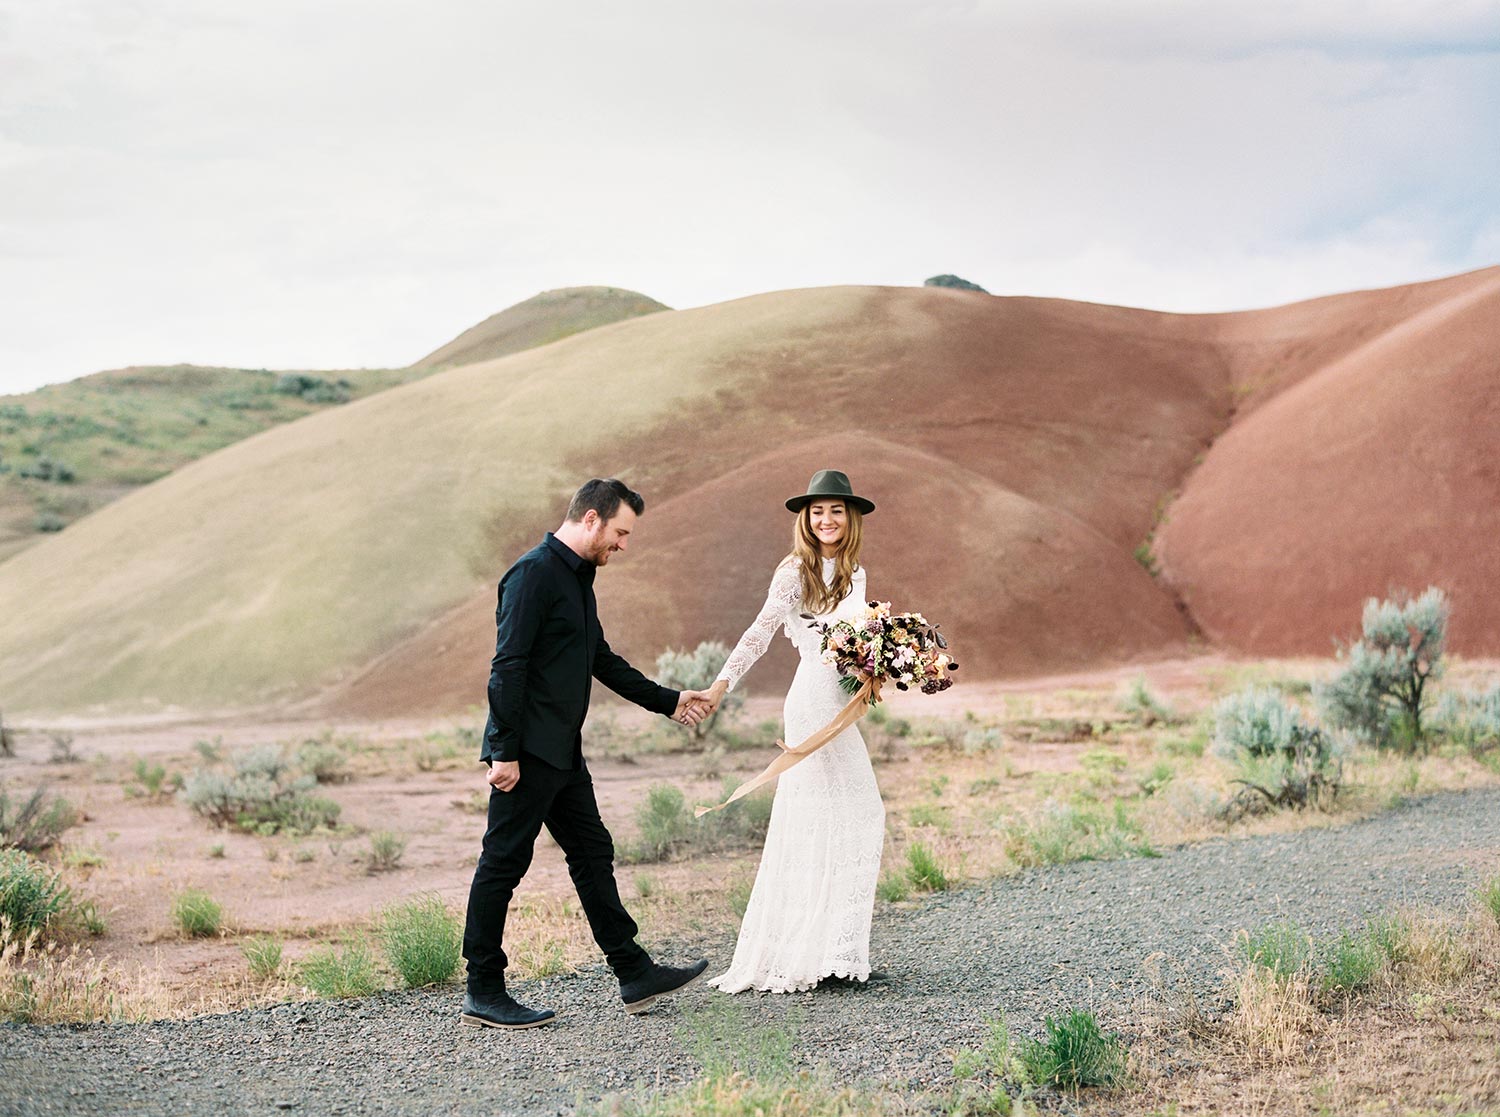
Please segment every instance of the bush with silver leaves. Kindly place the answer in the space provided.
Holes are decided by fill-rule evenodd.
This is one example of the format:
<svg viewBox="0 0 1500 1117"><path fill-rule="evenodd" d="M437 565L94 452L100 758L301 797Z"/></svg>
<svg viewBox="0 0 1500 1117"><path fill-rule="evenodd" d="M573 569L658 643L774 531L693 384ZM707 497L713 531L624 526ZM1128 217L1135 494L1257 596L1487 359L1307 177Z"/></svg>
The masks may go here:
<svg viewBox="0 0 1500 1117"><path fill-rule="evenodd" d="M1345 667L1335 678L1317 690L1318 703L1327 722L1380 749L1393 748L1409 754L1425 749L1427 733L1422 719L1430 704L1429 684L1441 677L1444 667L1443 658L1450 607L1446 594L1435 586L1414 599L1401 595L1388 600L1368 599L1363 609L1361 637L1340 651Z"/></svg>
<svg viewBox="0 0 1500 1117"><path fill-rule="evenodd" d="M663 652L656 661L655 678L664 686L678 690L705 690L713 684L728 658L730 650L722 641L701 642L693 651L678 651L671 649ZM695 740L701 740L709 734L722 715L728 720L743 706L743 694L732 691L727 693L717 711L691 729Z"/></svg>
<svg viewBox="0 0 1500 1117"><path fill-rule="evenodd" d="M1275 808L1323 805L1335 798L1342 782L1343 741L1304 719L1302 713L1275 690L1253 686L1222 700L1215 709L1214 752L1232 763L1237 771L1230 782L1241 789L1225 806L1223 814L1231 818Z"/></svg>

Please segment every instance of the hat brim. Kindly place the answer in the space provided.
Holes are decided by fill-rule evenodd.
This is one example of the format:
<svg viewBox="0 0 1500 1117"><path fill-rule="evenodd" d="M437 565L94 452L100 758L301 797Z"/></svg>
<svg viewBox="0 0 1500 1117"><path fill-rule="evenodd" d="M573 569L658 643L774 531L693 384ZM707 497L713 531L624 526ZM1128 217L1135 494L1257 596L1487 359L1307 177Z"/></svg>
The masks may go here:
<svg viewBox="0 0 1500 1117"><path fill-rule="evenodd" d="M860 511L863 516L873 512L876 506L873 502L858 496L839 493L809 493L799 495L789 499L784 503L788 510L795 513L813 501L821 499L842 501Z"/></svg>

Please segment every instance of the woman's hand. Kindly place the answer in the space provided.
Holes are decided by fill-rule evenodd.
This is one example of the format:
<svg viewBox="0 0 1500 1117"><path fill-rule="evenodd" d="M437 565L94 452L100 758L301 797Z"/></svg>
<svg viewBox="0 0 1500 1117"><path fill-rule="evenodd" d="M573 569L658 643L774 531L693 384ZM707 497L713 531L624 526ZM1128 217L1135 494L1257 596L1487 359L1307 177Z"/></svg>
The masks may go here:
<svg viewBox="0 0 1500 1117"><path fill-rule="evenodd" d="M728 681L721 679L717 679L707 692L708 699L711 704L711 710L716 710L723 700L729 688Z"/></svg>

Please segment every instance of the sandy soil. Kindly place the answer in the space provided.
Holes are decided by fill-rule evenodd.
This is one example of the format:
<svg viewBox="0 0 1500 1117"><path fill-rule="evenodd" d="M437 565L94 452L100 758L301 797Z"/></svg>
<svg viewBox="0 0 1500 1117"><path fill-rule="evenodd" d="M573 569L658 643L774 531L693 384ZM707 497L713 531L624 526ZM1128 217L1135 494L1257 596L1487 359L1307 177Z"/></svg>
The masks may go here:
<svg viewBox="0 0 1500 1117"><path fill-rule="evenodd" d="M108 932L91 944L97 956L148 971L176 997L231 987L242 980L246 964L235 944L246 934L271 933L286 939L289 959L348 928L365 926L384 906L415 893L433 891L461 910L483 830L484 780L470 749L457 747L454 730L477 724L476 718L330 722L238 716L199 720L156 718L117 725L77 720L22 728L14 759L0 760L0 784L13 795L44 783L74 802L85 818L67 833L59 861L80 894L95 901L107 920ZM137 759L185 774L203 762L195 743L210 740L223 752L274 743L293 744L328 734L356 742L351 779L320 788L342 806L343 833L313 837L261 836L216 828L170 796L158 802L133 792ZM895 694L886 705L891 717L1019 722L1117 713L1122 690L1137 676L1181 712L1203 709L1217 692L1257 677L1314 677L1328 661L1243 662L1207 656L1085 674L958 687L938 696ZM915 802L938 802L944 785L959 789L983 779L998 786L983 808L1002 815L1034 773L1071 771L1098 741L1009 731L1003 751L969 756L872 747L894 842L907 837L906 812ZM769 759L769 750L736 751L718 759L691 752L658 752L622 759L608 743L648 728L653 718L621 703L597 703L589 760L604 817L621 844L635 837L634 811L652 784L671 781L698 803L713 800L726 776L744 777ZM623 893L633 899L644 875L658 893L679 894L676 907L638 913L647 935L719 926L732 919L723 897L728 886L750 880L757 854L747 852L619 869ZM223 903L230 934L221 939L185 940L171 924L171 899L186 887L202 888ZM516 904L566 909L573 891L560 852L545 834ZM365 860L372 831L403 834L409 843L396 870L372 875ZM972 876L993 870L995 851L954 836L948 853ZM780 699L760 697L749 701L740 725L779 721ZM568 950L591 952L581 917ZM71 738L72 761L57 762L56 734ZM1494 675L1500 663L1464 667L1465 672ZM975 809L957 801L957 789L942 809Z"/></svg>

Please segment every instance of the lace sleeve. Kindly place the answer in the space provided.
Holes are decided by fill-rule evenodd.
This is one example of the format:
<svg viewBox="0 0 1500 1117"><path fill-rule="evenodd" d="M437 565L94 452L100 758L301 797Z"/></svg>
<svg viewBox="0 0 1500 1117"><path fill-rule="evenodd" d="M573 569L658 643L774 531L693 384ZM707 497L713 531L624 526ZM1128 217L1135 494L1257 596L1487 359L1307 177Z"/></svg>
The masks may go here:
<svg viewBox="0 0 1500 1117"><path fill-rule="evenodd" d="M742 636L717 677L727 681L732 690L740 679L766 651L778 627L786 622L789 613L801 601L801 585L795 564L787 563L778 567L773 577L766 601L755 620Z"/></svg>

